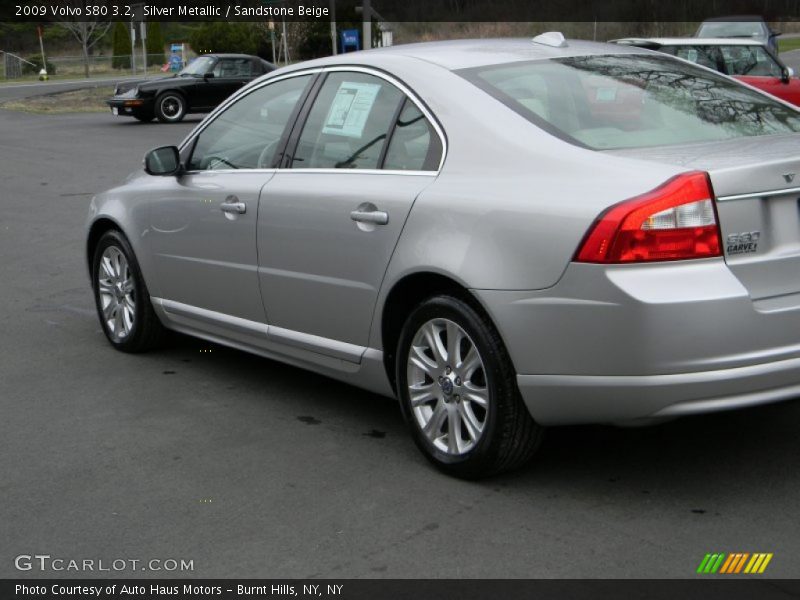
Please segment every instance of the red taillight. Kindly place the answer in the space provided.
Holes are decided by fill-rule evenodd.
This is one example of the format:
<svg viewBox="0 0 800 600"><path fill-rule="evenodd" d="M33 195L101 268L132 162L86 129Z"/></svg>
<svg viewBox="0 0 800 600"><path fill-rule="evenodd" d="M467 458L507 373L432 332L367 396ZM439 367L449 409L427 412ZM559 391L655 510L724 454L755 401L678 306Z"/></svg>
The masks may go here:
<svg viewBox="0 0 800 600"><path fill-rule="evenodd" d="M613 206L599 217L586 236L575 257L577 262L604 263L624 263L675 260L721 256L721 238L714 205L712 188L707 174L703 172L691 172L674 177L659 187L645 194Z"/></svg>

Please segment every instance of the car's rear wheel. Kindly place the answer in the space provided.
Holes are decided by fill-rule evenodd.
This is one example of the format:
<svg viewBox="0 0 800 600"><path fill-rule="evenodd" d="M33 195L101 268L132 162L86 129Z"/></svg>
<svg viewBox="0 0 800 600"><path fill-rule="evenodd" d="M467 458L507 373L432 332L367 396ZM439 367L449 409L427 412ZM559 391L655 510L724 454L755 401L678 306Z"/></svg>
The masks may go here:
<svg viewBox="0 0 800 600"><path fill-rule="evenodd" d="M417 445L431 462L446 473L465 478L478 478L517 468L529 460L539 446L543 430L532 418L522 400L516 384L516 374L499 335L490 321L462 299L450 296L437 296L422 303L411 313L402 330L398 346L396 380L402 409Z"/></svg>
<svg viewBox="0 0 800 600"><path fill-rule="evenodd" d="M149 294L133 251L127 239L119 231L111 230L103 235L96 246L92 266L92 279L97 311L104 333L111 344L117 349L127 352L142 352L157 346L162 342L165 331L152 307Z"/></svg>
<svg viewBox="0 0 800 600"><path fill-rule="evenodd" d="M176 123L181 121L185 116L187 109L187 104L185 98L180 94L176 92L165 92L156 98L156 115L159 120L164 123Z"/></svg>

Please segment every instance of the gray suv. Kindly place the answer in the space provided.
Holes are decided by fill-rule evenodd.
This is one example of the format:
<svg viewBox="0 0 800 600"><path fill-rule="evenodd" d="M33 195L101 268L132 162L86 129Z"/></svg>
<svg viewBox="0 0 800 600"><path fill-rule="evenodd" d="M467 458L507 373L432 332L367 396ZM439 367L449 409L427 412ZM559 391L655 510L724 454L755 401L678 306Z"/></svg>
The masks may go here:
<svg viewBox="0 0 800 600"><path fill-rule="evenodd" d="M701 38L751 38L770 48L774 53L778 54L778 46L777 37L782 34L770 28L761 16L730 16L709 19L703 22L698 29L694 37Z"/></svg>

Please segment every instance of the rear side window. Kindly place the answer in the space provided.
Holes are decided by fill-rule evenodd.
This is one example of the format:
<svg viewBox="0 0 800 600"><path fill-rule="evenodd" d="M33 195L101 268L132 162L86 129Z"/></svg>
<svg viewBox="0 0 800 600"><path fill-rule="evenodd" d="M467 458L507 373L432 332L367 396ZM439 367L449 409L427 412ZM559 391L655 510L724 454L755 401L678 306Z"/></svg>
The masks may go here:
<svg viewBox="0 0 800 600"><path fill-rule="evenodd" d="M442 149L440 140L429 121L413 102L406 100L392 133L384 161L383 168L389 170L437 170L441 159Z"/></svg>
<svg viewBox="0 0 800 600"><path fill-rule="evenodd" d="M724 59L721 51L719 47L707 45L699 45L695 46L663 46L659 48L659 51L669 54L688 61L723 73L727 73Z"/></svg>
<svg viewBox="0 0 800 600"><path fill-rule="evenodd" d="M292 168L365 169L377 169L383 150L401 105L405 98L402 92L392 84L382 79L368 74L352 72L332 72L326 79L313 105L299 139L293 159Z"/></svg>
<svg viewBox="0 0 800 600"><path fill-rule="evenodd" d="M222 78L249 77L252 73L252 63L250 59L246 58L224 58L219 61L215 67L214 72L215 77Z"/></svg>
<svg viewBox="0 0 800 600"><path fill-rule="evenodd" d="M622 54L572 57L522 63L506 64L463 70L458 73L538 126L570 142L595 149L614 149L713 141L736 138L800 132L800 112L726 78L666 56L652 55Z"/></svg>

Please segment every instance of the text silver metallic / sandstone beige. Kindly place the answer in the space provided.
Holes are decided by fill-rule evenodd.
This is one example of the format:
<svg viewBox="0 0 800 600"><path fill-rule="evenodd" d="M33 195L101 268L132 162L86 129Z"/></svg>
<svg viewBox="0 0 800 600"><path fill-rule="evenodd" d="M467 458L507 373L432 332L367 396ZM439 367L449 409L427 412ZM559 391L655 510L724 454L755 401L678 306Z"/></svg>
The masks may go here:
<svg viewBox="0 0 800 600"><path fill-rule="evenodd" d="M244 87L205 119L179 147L158 148L145 156L145 171L91 201L86 252L99 316L108 339L115 348L133 353L156 346L167 328L312 370L384 395L397 395L416 444L436 466L459 477L478 477L519 466L533 454L547 425L639 421L743 407L792 398L800 394L800 176L800 113L791 106L711 70L643 49L567 40L553 32L534 39L462 41L401 46L317 60L278 70Z"/></svg>

